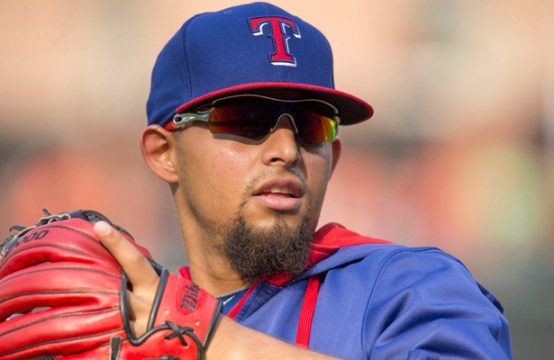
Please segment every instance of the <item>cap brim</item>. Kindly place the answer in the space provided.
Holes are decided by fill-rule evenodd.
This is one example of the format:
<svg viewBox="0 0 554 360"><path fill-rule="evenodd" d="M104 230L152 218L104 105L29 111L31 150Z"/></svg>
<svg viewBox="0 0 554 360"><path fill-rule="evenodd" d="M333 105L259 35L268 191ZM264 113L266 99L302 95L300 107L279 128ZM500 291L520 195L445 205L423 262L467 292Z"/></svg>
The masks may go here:
<svg viewBox="0 0 554 360"><path fill-rule="evenodd" d="M373 114L373 108L366 102L350 94L333 89L324 87L305 84L267 82L269 83L254 83L244 84L228 88L205 94L183 104L176 109L176 113L181 113L197 106L224 96L233 95L244 93L259 94L289 100L307 98L314 98L324 100L332 104L338 109L341 125L348 125L358 123L369 119Z"/></svg>

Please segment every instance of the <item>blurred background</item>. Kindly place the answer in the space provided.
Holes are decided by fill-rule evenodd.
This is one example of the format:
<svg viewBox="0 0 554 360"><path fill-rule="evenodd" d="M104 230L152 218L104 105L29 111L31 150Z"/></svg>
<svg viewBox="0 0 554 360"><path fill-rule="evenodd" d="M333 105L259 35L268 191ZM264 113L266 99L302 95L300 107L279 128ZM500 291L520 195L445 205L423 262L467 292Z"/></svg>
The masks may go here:
<svg viewBox="0 0 554 360"><path fill-rule="evenodd" d="M554 183L554 2L548 0L345 0L336 2L277 0L272 2L296 14L325 32L334 49L336 87L365 99L375 107L375 117L360 126L340 128L345 151L330 185L321 222L338 221L358 232L408 245L436 245L462 259L479 281L501 299L512 328L514 358L547 360L554 352L554 224L552 220ZM146 122L145 107L151 68L160 49L186 19L195 13L223 8L246 1L108 0L0 0L0 228L5 235L12 224L30 225L42 215L41 208L54 212L83 208L98 209L131 231L165 266L175 269L186 263L169 189L143 165L137 139Z"/></svg>

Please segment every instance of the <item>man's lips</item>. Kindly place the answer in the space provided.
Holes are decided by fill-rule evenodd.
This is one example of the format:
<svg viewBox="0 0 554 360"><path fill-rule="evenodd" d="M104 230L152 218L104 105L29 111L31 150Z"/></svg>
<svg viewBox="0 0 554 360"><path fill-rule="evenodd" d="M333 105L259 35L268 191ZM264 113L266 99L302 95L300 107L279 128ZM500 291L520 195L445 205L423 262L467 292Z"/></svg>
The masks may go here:
<svg viewBox="0 0 554 360"><path fill-rule="evenodd" d="M285 211L293 211L298 209L301 205L301 199L304 194L304 188L302 183L298 180L294 178L275 178L267 181L258 186L253 194L254 199L263 206L274 210Z"/></svg>

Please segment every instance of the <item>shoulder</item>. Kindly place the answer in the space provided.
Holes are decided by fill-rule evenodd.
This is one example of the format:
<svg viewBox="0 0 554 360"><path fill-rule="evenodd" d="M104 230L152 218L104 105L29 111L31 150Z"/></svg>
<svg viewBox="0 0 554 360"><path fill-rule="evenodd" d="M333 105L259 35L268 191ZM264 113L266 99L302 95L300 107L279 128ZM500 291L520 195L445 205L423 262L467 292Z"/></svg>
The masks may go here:
<svg viewBox="0 0 554 360"><path fill-rule="evenodd" d="M345 259L350 257L350 262L343 262L343 266L328 270L326 278L335 286L335 294L339 288L346 299L343 306L356 306L360 318L361 340L366 354L381 358L399 358L408 353L457 358L464 358L455 352L462 349L470 358L489 358L502 359L510 357L510 341L508 323L503 315L501 305L492 294L482 287L459 259L435 247L411 247L389 244L368 244L341 248L335 255Z"/></svg>
<svg viewBox="0 0 554 360"><path fill-rule="evenodd" d="M378 301L383 298L389 300L395 296L409 291L413 299L417 299L422 302L440 297L445 300L449 299L453 301L462 295L473 297L473 301L483 302L488 306L492 305L502 312L502 308L495 296L479 284L469 269L456 257L436 247L411 247L394 244L362 244L341 248L328 260L343 263L337 270L345 273L352 282L359 282L361 286L368 287L371 292L370 301Z"/></svg>
<svg viewBox="0 0 554 360"><path fill-rule="evenodd" d="M322 276L315 321L314 338L321 338L321 349L331 351L342 343L349 343L350 347L366 357L385 358L405 358L407 354L420 355L425 358L442 357L455 359L466 358L491 358L500 359L509 358L510 346L508 324L495 297L478 284L470 272L459 259L435 247L410 247L392 244L361 242L355 245L341 247L332 255L314 266ZM350 334L332 341L323 333L332 325L339 333ZM457 354L462 350L467 356ZM356 344L361 344L361 348L356 348Z"/></svg>
<svg viewBox="0 0 554 360"><path fill-rule="evenodd" d="M377 249L369 252L360 263L363 268L376 261L380 264L375 280L371 285L371 294L366 305L364 330L367 337L379 334L369 352L382 355L386 357L404 351L422 352L427 354L424 349L442 344L449 348L463 349L470 354L469 358L503 358L510 355L510 345L508 323L502 313L503 309L494 295L480 285L468 269L460 260L438 248L428 247L415 247L389 246L389 248ZM405 348L393 346L387 340L389 336L404 343ZM453 356L445 348L433 355ZM379 330L374 328L374 322L379 322Z"/></svg>

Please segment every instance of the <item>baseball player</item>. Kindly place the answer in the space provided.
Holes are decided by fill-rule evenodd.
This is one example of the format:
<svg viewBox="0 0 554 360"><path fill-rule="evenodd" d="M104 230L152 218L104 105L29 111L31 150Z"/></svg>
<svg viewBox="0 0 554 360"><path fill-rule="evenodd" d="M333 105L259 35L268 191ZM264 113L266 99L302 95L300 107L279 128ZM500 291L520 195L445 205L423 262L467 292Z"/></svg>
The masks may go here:
<svg viewBox="0 0 554 360"><path fill-rule="evenodd" d="M0 344L0 359L32 357L103 358L216 359L511 359L509 328L498 299L477 283L465 266L454 257L434 247L408 247L354 233L337 223L317 224L326 188L342 152L338 129L368 120L374 112L369 103L334 88L331 47L322 33L304 20L268 3L252 3L191 17L168 42L156 59L147 107L148 124L141 136L141 149L148 167L171 188L189 261L177 274L169 274L151 259L148 252L100 216L50 217L6 244L0 268L0 290L14 286L14 278L33 280L41 273L41 299L34 298L34 309L42 305L44 310L27 314L11 300L37 284L9 293L0 291L0 342L24 328L25 332L9 341L28 341L18 347ZM82 309L84 301L68 303L80 281L92 283L83 296L117 293L117 319L111 317L109 329L100 329L105 319L82 317L110 311L114 307ZM39 316L53 310L52 289L65 290L64 311L58 314L72 330L65 333L52 325L48 334L35 334L37 321L47 324L55 316ZM66 275L69 268L87 276L73 276L71 284L50 284L50 273ZM80 245L91 239L99 239L117 261L105 260L106 255L94 245ZM100 273L115 279L112 290L96 291L106 280L96 280ZM28 265L26 251L41 259ZM57 248L44 261L46 248ZM98 336L99 342L78 342ZM15 258L23 265L12 267ZM39 270L29 270L39 262Z"/></svg>

